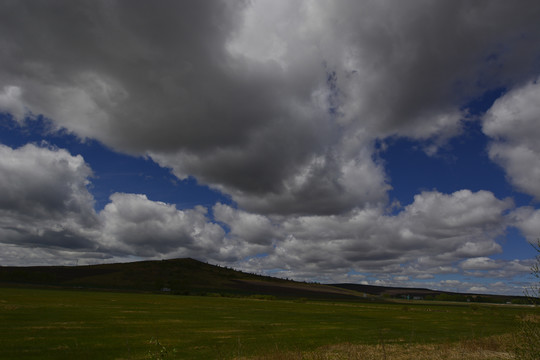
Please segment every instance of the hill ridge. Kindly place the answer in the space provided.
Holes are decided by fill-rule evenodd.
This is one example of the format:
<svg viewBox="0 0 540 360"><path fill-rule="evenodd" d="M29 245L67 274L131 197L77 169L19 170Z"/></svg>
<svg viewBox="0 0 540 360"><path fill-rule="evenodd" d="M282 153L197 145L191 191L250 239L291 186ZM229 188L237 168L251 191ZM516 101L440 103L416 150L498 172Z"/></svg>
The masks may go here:
<svg viewBox="0 0 540 360"><path fill-rule="evenodd" d="M242 296L263 295L284 298L329 298L352 299L361 297L355 291L337 288L327 285L305 283L268 276L253 274L206 263L192 258L178 258L163 260L150 260L122 263L68 266L32 266L26 267L0 266L0 283L7 284L112 290L152 292L166 292L176 294L184 294L203 295L208 294L234 296Z"/></svg>
<svg viewBox="0 0 540 360"><path fill-rule="evenodd" d="M164 292L173 294L194 295L245 296L263 295L267 297L288 298L331 299L356 300L380 298L431 299L466 301L509 302L527 302L524 296L513 296L457 293L421 288L393 287L348 283L326 284L308 283L249 273L200 261L192 258L177 258L162 260L149 260L121 263L71 266L67 265L53 266L0 266L0 285L53 287L144 292Z"/></svg>

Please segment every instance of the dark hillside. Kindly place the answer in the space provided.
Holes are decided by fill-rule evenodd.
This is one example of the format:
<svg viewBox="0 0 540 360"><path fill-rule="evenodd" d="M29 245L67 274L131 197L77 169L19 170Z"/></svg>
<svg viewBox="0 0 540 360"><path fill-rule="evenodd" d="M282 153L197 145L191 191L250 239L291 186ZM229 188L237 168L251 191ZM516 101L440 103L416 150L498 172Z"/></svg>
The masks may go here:
<svg viewBox="0 0 540 360"><path fill-rule="evenodd" d="M324 285L299 282L246 273L201 262L188 258L170 260L79 266L0 267L0 285L21 286L56 287L82 289L91 289L144 292L160 292L184 295L255 296L283 298L332 299L355 300L391 298L458 301L496 302L501 303L511 302L518 303L529 303L525 297L476 294L465 294L437 291L419 288L401 288L354 284L340 284Z"/></svg>
<svg viewBox="0 0 540 360"><path fill-rule="evenodd" d="M212 294L249 296L250 295L266 295L285 298L295 298L299 297L329 299L333 298L352 299L360 297L354 291L336 288L325 285L303 283L270 277L250 274L201 262L193 259L182 259L82 266L50 266L28 267L0 267L0 283L9 284L114 290L131 291L158 291L176 294Z"/></svg>
<svg viewBox="0 0 540 360"><path fill-rule="evenodd" d="M441 291L437 291L423 288L406 288L390 287L369 285L346 283L340 284L333 284L333 286L337 287L351 290L376 296L380 296L387 295L393 297L405 296L409 295L409 297L424 297L429 295L434 296L445 293Z"/></svg>

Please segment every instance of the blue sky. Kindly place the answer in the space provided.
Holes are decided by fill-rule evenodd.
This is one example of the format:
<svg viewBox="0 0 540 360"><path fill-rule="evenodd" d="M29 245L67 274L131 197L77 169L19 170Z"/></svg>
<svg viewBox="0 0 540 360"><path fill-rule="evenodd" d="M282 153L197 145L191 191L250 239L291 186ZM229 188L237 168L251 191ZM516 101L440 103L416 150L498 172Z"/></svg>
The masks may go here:
<svg viewBox="0 0 540 360"><path fill-rule="evenodd" d="M0 265L82 264L187 257L255 272L303 280L425 287L455 291L521 294L532 280L529 274L535 254L530 244L540 237L540 126L540 56L539 5L533 1L516 6L507 2L463 2L275 1L262 0L250 2L159 3L90 1L20 2L2 4L0 63Z"/></svg>

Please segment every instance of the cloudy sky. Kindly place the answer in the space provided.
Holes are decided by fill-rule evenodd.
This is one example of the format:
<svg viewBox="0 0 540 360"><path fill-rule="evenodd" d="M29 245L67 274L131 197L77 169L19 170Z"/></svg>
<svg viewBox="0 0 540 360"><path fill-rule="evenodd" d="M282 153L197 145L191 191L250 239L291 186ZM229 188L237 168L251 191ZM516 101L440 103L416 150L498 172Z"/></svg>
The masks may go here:
<svg viewBox="0 0 540 360"><path fill-rule="evenodd" d="M301 280L426 287L458 291L522 294L535 254L528 242L540 238L540 1L436 1L414 0L287 1L267 0L239 1L19 1L1 0L0 5L0 265L83 264L188 257L250 271Z"/></svg>

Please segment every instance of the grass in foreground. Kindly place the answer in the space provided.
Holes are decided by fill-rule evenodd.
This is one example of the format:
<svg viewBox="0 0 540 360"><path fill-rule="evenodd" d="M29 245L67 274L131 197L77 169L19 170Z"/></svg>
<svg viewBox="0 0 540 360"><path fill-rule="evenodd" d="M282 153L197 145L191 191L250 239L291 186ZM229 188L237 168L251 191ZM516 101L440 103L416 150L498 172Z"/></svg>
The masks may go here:
<svg viewBox="0 0 540 360"><path fill-rule="evenodd" d="M515 331L520 317L538 311L530 308L457 304L392 304L270 301L247 299L51 290L0 288L0 359L145 359L152 358L201 359L264 358L268 353L282 356L267 359L307 359L368 359L369 351L386 357L370 357L374 359L408 359L394 356L392 352L418 351L435 354L433 349L487 339Z"/></svg>

